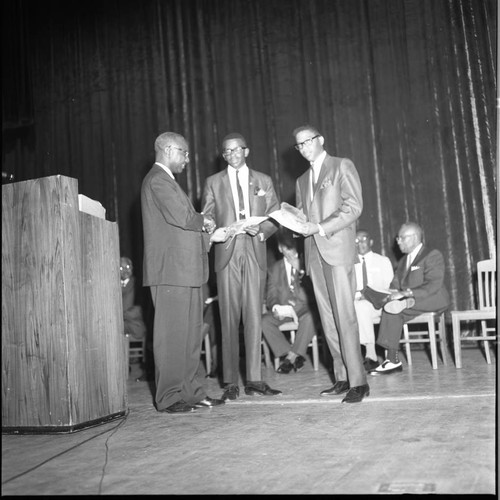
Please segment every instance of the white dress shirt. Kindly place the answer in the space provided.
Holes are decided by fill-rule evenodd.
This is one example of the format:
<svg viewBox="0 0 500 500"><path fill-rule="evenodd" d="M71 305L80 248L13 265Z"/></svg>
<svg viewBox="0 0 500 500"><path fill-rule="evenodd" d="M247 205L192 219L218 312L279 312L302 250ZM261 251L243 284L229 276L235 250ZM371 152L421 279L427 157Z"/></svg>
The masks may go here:
<svg viewBox="0 0 500 500"><path fill-rule="evenodd" d="M171 178L175 180L175 178L173 174L169 168L163 164L159 162L155 162L155 164L159 166L163 169L169 174Z"/></svg>

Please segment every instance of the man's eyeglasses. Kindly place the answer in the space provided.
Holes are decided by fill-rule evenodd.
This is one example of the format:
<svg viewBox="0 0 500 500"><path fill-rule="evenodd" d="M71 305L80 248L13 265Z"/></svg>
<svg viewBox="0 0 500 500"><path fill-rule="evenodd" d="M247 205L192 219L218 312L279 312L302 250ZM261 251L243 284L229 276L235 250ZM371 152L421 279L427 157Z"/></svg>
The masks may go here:
<svg viewBox="0 0 500 500"><path fill-rule="evenodd" d="M249 149L246 147L239 146L232 149L226 149L222 151L222 155L225 157L229 156L235 153L239 154L244 150Z"/></svg>
<svg viewBox="0 0 500 500"><path fill-rule="evenodd" d="M411 234L407 234L402 236L397 236L396 239L398 241L406 240L408 238L415 235L415 233L409 233Z"/></svg>
<svg viewBox="0 0 500 500"><path fill-rule="evenodd" d="M358 244L362 242L365 242L369 240L370 239L366 236L361 236L363 237L358 237L355 239L355 243Z"/></svg>
<svg viewBox="0 0 500 500"><path fill-rule="evenodd" d="M171 145L168 146L168 147L179 150L181 152L184 154L185 158L188 158L189 156L189 152L181 148Z"/></svg>
<svg viewBox="0 0 500 500"><path fill-rule="evenodd" d="M321 136L319 135L315 135L314 137L307 139L304 141L300 143L295 144L295 146L294 146L297 150L301 150L305 145L309 146L312 144L313 140Z"/></svg>

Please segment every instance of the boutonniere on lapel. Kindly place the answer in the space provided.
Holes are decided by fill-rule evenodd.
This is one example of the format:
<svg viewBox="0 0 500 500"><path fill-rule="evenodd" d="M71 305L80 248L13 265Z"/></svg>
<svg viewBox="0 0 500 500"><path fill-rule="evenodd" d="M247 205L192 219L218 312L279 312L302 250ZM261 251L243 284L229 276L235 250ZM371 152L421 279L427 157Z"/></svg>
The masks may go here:
<svg viewBox="0 0 500 500"><path fill-rule="evenodd" d="M326 178L322 183L320 187L320 190L324 189L328 187L332 186L332 182L331 178Z"/></svg>
<svg viewBox="0 0 500 500"><path fill-rule="evenodd" d="M410 271L414 271L420 269L420 266L411 266L410 269Z"/></svg>
<svg viewBox="0 0 500 500"><path fill-rule="evenodd" d="M253 192L254 196L258 196L260 197L265 196L266 192L260 187L259 186L255 186Z"/></svg>

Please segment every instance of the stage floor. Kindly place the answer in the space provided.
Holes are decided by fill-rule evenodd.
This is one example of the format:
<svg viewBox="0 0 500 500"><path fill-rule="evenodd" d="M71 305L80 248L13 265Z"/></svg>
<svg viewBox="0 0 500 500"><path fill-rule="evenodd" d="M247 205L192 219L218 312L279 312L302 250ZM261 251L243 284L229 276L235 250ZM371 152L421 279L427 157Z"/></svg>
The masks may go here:
<svg viewBox="0 0 500 500"><path fill-rule="evenodd" d="M246 396L242 390L240 399L212 409L203 409L191 414L166 414L155 411L149 383L135 381L139 368L135 364L128 382L129 414L124 418L71 434L55 435L2 435L2 495L191 494L399 494L403 493L466 494L497 494L497 452L496 400L497 364L488 365L478 347L463 348L463 368L457 371L451 359L446 367L439 361L438 370L432 370L426 351L412 349L413 364L410 368L403 359L403 373L368 378L372 394L360 404L340 404L343 396L319 397L320 391L331 386L330 374L322 364L316 373L309 359L301 372L281 375L263 366L263 377L271 387L283 390L283 395L276 397ZM222 391L217 380L204 378L210 397L220 397Z"/></svg>

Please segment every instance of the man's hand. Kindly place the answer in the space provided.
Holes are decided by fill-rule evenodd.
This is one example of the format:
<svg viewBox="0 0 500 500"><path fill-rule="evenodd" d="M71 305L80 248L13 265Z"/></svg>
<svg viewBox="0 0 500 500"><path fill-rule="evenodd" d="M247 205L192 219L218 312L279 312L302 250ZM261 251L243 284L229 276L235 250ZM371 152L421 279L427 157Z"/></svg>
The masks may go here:
<svg viewBox="0 0 500 500"><path fill-rule="evenodd" d="M303 222L302 224L301 222L297 228L297 231L304 236L310 236L319 233L319 229L318 224L310 222Z"/></svg>
<svg viewBox="0 0 500 500"><path fill-rule="evenodd" d="M403 292L399 291L397 291L392 293L391 293L389 297L389 300L398 300L406 297L406 296Z"/></svg>
<svg viewBox="0 0 500 500"><path fill-rule="evenodd" d="M256 236L259 232L259 225L255 225L253 226L249 226L245 228L245 232L250 235L252 236Z"/></svg>
<svg viewBox="0 0 500 500"><path fill-rule="evenodd" d="M230 234L227 227L222 227L218 228L211 234L210 239L210 243L214 243L225 242L228 238Z"/></svg>
<svg viewBox="0 0 500 500"><path fill-rule="evenodd" d="M290 318L294 320L298 319L297 318L295 311L291 305L276 305L273 309L272 313L275 318L279 320L283 320L286 318Z"/></svg>
<svg viewBox="0 0 500 500"><path fill-rule="evenodd" d="M214 220L210 217L205 217L204 215L204 221L202 230L208 233L208 234L212 234L216 227L216 224Z"/></svg>

